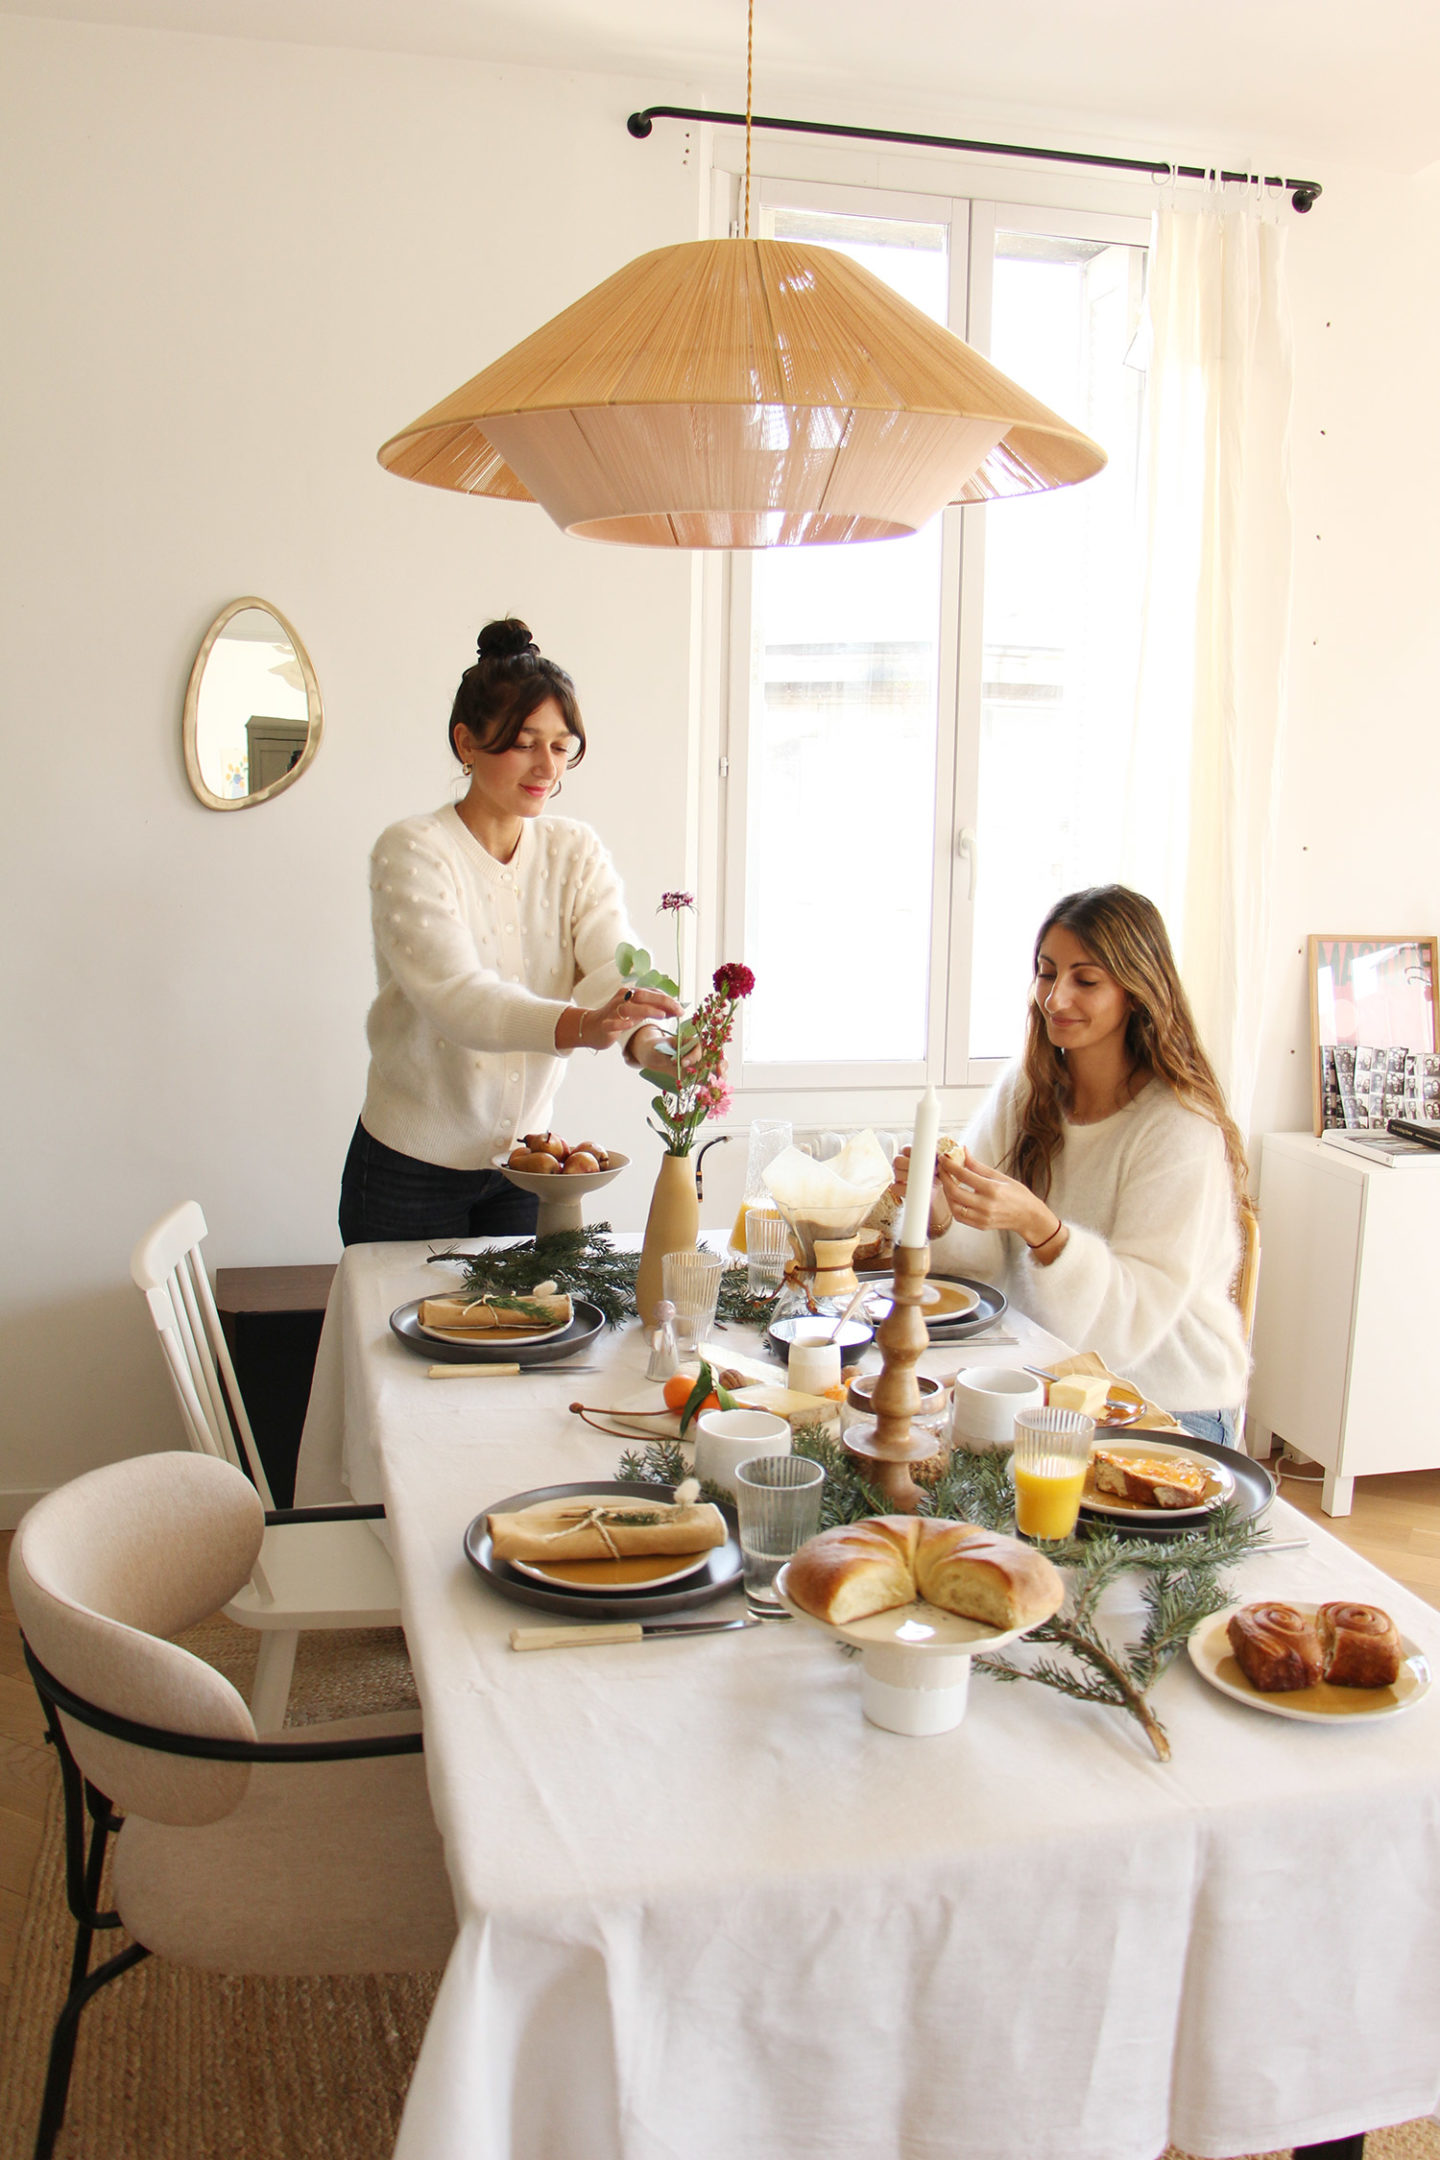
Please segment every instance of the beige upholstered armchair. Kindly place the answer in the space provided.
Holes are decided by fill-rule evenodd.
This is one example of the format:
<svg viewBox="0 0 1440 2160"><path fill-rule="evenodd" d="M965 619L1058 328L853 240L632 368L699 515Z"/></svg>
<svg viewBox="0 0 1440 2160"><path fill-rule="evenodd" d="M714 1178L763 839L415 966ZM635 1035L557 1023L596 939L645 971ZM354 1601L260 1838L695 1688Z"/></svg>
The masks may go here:
<svg viewBox="0 0 1440 2160"><path fill-rule="evenodd" d="M97 1989L152 1952L186 1965L232 1973L315 1974L433 1970L445 1963L456 1930L451 1897L425 1787L417 1713L306 1726L262 1743L245 1702L225 1677L168 1638L216 1612L251 1576L265 1531L264 1510L254 1487L238 1469L209 1455L173 1452L116 1462L49 1493L25 1515L12 1547L9 1579L31 1669L61 1763L66 1802L68 1895L77 1926L70 1994L57 2022L35 2154L47 2160L62 2125L79 2016ZM122 1926L135 1941L90 1971L94 1936ZM107 1849L113 1837L113 1911L96 1910Z"/></svg>

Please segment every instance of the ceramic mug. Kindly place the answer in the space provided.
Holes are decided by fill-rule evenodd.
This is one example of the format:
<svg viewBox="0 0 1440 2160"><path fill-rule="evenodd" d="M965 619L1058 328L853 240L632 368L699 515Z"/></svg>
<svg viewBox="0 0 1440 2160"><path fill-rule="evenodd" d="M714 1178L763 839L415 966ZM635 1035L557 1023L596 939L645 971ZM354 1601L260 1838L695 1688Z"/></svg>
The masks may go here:
<svg viewBox="0 0 1440 2160"><path fill-rule="evenodd" d="M1042 1381L1022 1371L1000 1367L962 1368L952 1384L949 1436L952 1443L980 1450L1004 1450L1012 1447L1016 1413L1044 1405L1045 1391Z"/></svg>
<svg viewBox="0 0 1440 2160"><path fill-rule="evenodd" d="M791 1447L791 1430L786 1420L771 1412L747 1408L708 1411L697 1418L693 1473L701 1480L718 1485L734 1499L734 1474L739 1465L755 1457L789 1454Z"/></svg>

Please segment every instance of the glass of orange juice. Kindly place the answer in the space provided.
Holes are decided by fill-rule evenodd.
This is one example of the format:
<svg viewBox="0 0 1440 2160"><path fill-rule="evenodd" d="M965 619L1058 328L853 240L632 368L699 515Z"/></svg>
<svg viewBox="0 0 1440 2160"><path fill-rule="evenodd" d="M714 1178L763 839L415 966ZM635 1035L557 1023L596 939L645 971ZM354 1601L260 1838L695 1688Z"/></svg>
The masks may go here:
<svg viewBox="0 0 1440 2160"><path fill-rule="evenodd" d="M1094 1419L1079 1411L1039 1406L1019 1412L1015 1418L1013 1471L1016 1497L1016 1524L1021 1535L1042 1546L1063 1543L1075 1530L1096 1428Z"/></svg>
<svg viewBox="0 0 1440 2160"><path fill-rule="evenodd" d="M768 1164L792 1145L793 1131L791 1122L784 1120L754 1120L749 1127L747 1167L743 1194L731 1234L731 1248L741 1259L747 1256L746 1217L748 1211L757 1208L778 1217L778 1210L764 1182L763 1173Z"/></svg>

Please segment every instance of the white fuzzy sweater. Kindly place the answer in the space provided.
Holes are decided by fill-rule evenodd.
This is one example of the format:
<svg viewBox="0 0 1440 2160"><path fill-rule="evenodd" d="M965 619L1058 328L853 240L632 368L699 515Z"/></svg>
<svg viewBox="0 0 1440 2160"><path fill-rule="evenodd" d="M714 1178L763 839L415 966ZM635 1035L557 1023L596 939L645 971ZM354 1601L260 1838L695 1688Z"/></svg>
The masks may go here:
<svg viewBox="0 0 1440 2160"><path fill-rule="evenodd" d="M546 816L524 824L512 861L502 864L481 847L452 806L392 825L380 836L371 857L372 916L379 990L366 1024L372 1058L361 1122L380 1143L424 1162L465 1171L485 1167L525 1132L545 1130L567 1059L555 1049L555 1024L568 1003L597 1008L620 986L613 960L616 944L631 938L621 884L610 857L593 831L577 821Z"/></svg>
<svg viewBox="0 0 1440 2160"><path fill-rule="evenodd" d="M931 1265L999 1283L1022 1310L1075 1348L1097 1351L1109 1367L1171 1412L1230 1410L1244 1401L1249 1366L1240 1317L1228 1291L1240 1257L1235 1206L1221 1132L1211 1120L1183 1105L1169 1087L1154 1077L1125 1109L1094 1125L1066 1125L1047 1199L1069 1228L1069 1242L1049 1267L1040 1267L1014 1233L979 1233L956 1226L937 1242ZM980 1163L1004 1170L1014 1145L1026 1083L1018 1065L1004 1073L964 1138Z"/></svg>

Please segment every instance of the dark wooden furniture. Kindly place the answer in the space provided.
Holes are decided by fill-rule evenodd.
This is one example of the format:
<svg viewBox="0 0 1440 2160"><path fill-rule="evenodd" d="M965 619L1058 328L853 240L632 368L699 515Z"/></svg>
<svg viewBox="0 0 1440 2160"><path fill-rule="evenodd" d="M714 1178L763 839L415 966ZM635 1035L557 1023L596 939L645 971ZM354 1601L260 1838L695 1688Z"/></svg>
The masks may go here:
<svg viewBox="0 0 1440 2160"><path fill-rule="evenodd" d="M255 1437L277 1507L288 1508L293 1502L295 1468L323 1317L335 1269L334 1263L307 1265L217 1269L215 1280L217 1306Z"/></svg>

